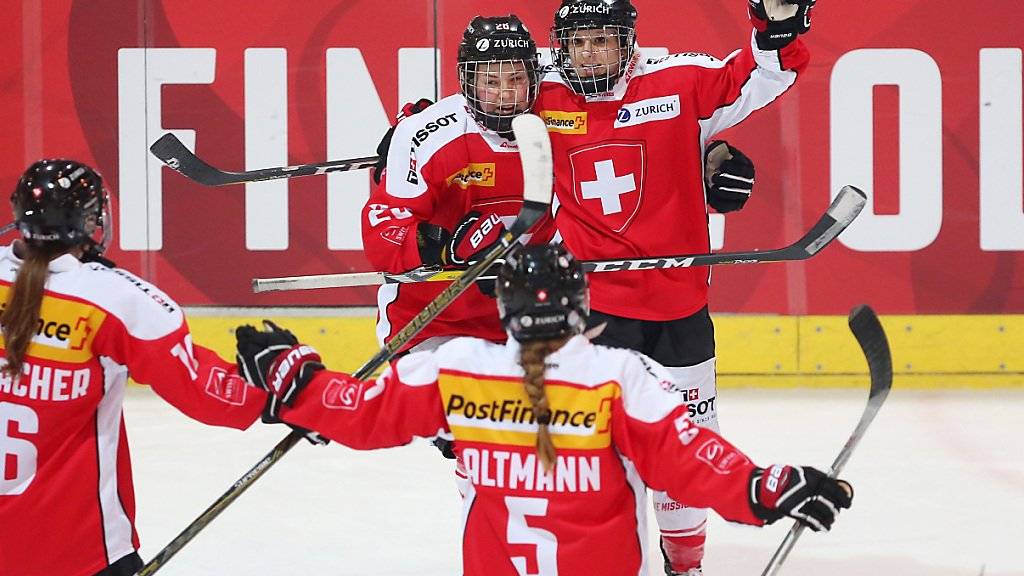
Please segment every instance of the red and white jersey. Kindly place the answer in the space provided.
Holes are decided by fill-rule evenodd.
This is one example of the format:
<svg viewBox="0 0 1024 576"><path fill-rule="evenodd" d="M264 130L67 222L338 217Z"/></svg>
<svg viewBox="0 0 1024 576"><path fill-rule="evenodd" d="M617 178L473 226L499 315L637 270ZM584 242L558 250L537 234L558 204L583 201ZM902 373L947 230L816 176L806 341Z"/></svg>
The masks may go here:
<svg viewBox="0 0 1024 576"><path fill-rule="evenodd" d="M655 257L710 252L710 245L703 180L703 149L713 136L774 101L792 85L809 60L806 49L799 39L779 51L760 51L751 36L751 44L722 61L701 53L684 53L646 60L635 57L611 92L591 97L576 95L555 70L544 77L535 110L548 124L555 161L556 224L566 246L581 260ZM689 316L706 305L710 268L695 268L602 273L590 275L592 305L595 310L623 317L659 321Z"/></svg>
<svg viewBox="0 0 1024 576"><path fill-rule="evenodd" d="M440 100L422 112L403 119L395 129L388 155L386 172L364 208L362 230L366 257L376 269L394 273L407 271L422 265L417 243L417 226L424 222L442 227L451 232L468 212L496 213L508 228L520 210L523 194L522 171L517 144L479 126L462 95L456 94ZM466 335L502 342L506 335L499 321L495 301L471 288L456 300L412 341L409 346L433 336ZM385 284L378 291L378 340L383 343L388 341L446 287L447 283ZM547 241L553 236L554 224L547 216L533 231L537 241Z"/></svg>
<svg viewBox="0 0 1024 576"><path fill-rule="evenodd" d="M267 397L263 391L245 384L233 364L222 361L215 353L194 344L180 306L156 287L124 270L82 263L69 254L51 261L36 335L29 346L20 378L0 374L0 527L0 573L22 576L91 576L139 547L134 525L135 503L122 411L127 378L150 385L159 395L186 414L202 422L245 429L257 418ZM7 303L20 262L9 246L0 250L0 301ZM0 364L4 355L0 340Z"/></svg>
<svg viewBox="0 0 1024 576"><path fill-rule="evenodd" d="M554 470L546 471L535 453L536 425L523 383L517 341L501 345L473 338L456 338L432 352L413 352L394 363L375 381L360 382L328 371L318 373L293 407L282 409L285 421L316 431L357 450L404 445L414 437L454 436L456 451L471 483L463 503L463 573L467 576L647 574L646 489L666 490L678 503L712 508L728 520L761 525L748 505L748 479L755 465L721 436L689 422L686 403L665 369L637 352L595 345L578 335L546 359L545 391L552 411L550 429L557 454Z"/></svg>

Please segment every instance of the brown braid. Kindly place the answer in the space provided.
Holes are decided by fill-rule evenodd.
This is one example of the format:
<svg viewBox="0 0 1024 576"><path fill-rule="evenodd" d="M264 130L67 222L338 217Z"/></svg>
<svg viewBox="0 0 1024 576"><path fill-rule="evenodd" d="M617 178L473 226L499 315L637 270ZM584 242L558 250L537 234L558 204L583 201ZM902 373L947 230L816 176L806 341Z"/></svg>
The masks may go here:
<svg viewBox="0 0 1024 576"><path fill-rule="evenodd" d="M7 363L1 370L10 377L14 378L21 373L26 353L33 337L37 332L45 284L49 273L48 268L50 260L62 253L68 251L66 247L55 244L46 244L33 248L19 242L19 247L25 250L26 254L23 262L18 271L0 319L4 341L5 354Z"/></svg>
<svg viewBox="0 0 1024 576"><path fill-rule="evenodd" d="M565 343L566 339L529 341L522 343L520 350L520 364L524 370L524 386L532 406L534 417L538 424L538 434L536 444L537 453L546 470L551 471L554 467L556 452L550 433L548 425L551 415L551 411L544 385L545 361L548 355L556 351Z"/></svg>

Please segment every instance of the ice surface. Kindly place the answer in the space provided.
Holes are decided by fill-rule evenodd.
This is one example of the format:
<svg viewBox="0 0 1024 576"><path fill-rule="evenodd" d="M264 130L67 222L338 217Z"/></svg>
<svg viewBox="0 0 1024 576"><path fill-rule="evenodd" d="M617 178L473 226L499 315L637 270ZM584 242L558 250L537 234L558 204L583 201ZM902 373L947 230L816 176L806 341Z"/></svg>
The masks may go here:
<svg viewBox="0 0 1024 576"><path fill-rule="evenodd" d="M855 507L842 515L831 534L803 533L780 575L875 576L979 576L1024 576L1024 391L900 391L898 376L892 393L843 473L856 487ZM302 442L162 569L161 575L420 575L459 575L459 502L450 463L424 442L392 450L359 453L336 445L320 448ZM245 433L207 427L185 418L146 389L132 389L126 402L126 418L134 465L143 556L148 560L287 434L284 428L257 424ZM868 394L865 390L720 390L720 419L724 434L762 466L777 462L829 466L859 418ZM707 576L759 575L789 526L788 520L764 529L732 525L712 516L705 568ZM660 574L660 562L652 562L652 574Z"/></svg>

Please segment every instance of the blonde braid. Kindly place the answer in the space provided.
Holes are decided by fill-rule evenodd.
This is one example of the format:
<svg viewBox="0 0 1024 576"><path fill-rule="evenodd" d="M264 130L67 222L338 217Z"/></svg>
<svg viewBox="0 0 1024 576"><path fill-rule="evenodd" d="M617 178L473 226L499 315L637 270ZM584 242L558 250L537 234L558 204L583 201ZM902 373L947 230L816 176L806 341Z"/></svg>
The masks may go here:
<svg viewBox="0 0 1024 576"><path fill-rule="evenodd" d="M558 339L523 342L520 349L520 364L525 372L523 380L526 392L532 405L534 417L538 424L538 433L536 443L537 453L546 471L551 471L555 463L556 453L549 429L551 411L544 385L545 361L548 355L557 350L565 343L566 339Z"/></svg>

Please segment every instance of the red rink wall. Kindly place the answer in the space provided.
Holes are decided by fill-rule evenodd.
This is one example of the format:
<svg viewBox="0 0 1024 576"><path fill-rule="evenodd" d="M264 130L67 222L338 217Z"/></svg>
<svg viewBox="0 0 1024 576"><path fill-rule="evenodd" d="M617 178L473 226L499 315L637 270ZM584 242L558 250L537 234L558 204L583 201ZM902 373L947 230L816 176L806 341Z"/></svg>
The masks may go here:
<svg viewBox="0 0 1024 576"><path fill-rule="evenodd" d="M115 240L109 254L121 265L142 273L187 305L371 305L373 288L255 295L249 292L250 278L367 270L359 245L358 211L369 191L368 171L227 188L204 188L162 167L145 150L165 130L174 130L212 164L233 170L370 155L403 100L456 91L455 50L462 29L474 14L518 13L544 46L555 0L484 2L463 0L303 2L64 0L9 0L0 31L0 127L0 184L9 191L27 164L42 156L70 156L98 166L115 193ZM812 53L812 66L788 95L724 135L754 158L758 168L757 188L745 211L724 219L724 249L776 248L797 238L821 214L840 185L854 184L868 191L872 200L861 219L837 242L807 263L718 268L713 275L712 310L722 312L842 315L858 302L870 302L882 314L1024 314L1024 205L1022 190L1021 50L1024 3L990 0L964 5L945 0L820 2L806 41ZM744 3L637 0L639 42L657 52L700 51L723 57L749 40Z"/></svg>

